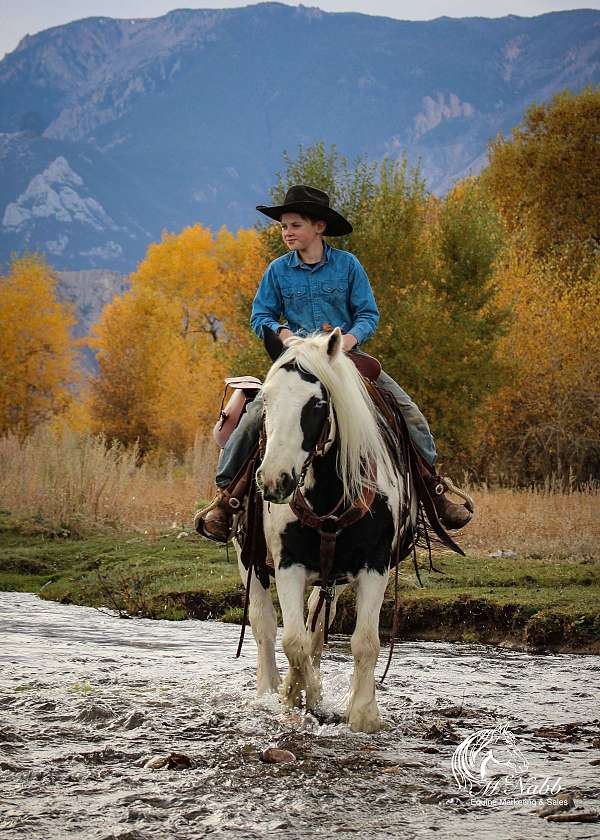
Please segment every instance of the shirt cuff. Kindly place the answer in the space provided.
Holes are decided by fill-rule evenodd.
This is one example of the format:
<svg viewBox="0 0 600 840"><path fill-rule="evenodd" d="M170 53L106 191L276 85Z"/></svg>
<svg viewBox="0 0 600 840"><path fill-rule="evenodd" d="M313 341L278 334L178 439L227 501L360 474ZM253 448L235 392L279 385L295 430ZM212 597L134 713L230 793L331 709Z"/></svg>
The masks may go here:
<svg viewBox="0 0 600 840"><path fill-rule="evenodd" d="M288 326L286 324L282 325L278 320L272 320L268 321L264 321L261 325L261 331L265 326L270 328L274 332L278 335L278 331L284 326Z"/></svg>
<svg viewBox="0 0 600 840"><path fill-rule="evenodd" d="M357 339L357 346L361 344L365 339L367 331L359 325L357 324L347 331L351 334Z"/></svg>

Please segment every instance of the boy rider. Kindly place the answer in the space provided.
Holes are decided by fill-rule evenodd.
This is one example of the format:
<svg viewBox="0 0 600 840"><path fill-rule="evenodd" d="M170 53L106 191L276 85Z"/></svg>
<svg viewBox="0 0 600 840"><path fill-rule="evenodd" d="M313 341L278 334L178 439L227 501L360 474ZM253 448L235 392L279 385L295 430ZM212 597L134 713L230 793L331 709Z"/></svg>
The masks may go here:
<svg viewBox="0 0 600 840"><path fill-rule="evenodd" d="M283 240L291 252L271 262L260 283L252 305L251 326L260 338L264 326L270 327L284 340L294 334L302 335L339 326L343 332L343 347L346 352L361 353L357 347L374 334L379 320L379 314L367 275L357 258L349 252L333 248L322 238L346 235L352 232L352 225L330 206L328 194L314 188L301 185L289 188L282 205L270 207L261 205L255 209L280 222ZM229 485L256 444L262 415L262 400L260 392L249 405L237 428L231 435L220 456L216 478L218 493L208 509L196 515L198 531L212 540L224 542L229 538L231 515L229 508L220 501L219 491ZM414 443L426 462L432 467L436 457L435 445L426 419L407 393L383 370L376 382L396 397ZM462 528L473 516L464 506L451 502L444 494L446 488L439 476L424 470L424 476L441 522L449 529ZM280 315L287 319L281 325Z"/></svg>

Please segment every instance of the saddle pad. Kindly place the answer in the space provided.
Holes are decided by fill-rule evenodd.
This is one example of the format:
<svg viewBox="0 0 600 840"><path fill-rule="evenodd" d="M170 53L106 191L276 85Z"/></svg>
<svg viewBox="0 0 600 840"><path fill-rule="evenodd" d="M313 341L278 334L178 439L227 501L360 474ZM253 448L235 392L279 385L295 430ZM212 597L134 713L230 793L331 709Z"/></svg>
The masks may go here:
<svg viewBox="0 0 600 840"><path fill-rule="evenodd" d="M234 389L238 389L244 391L259 391L263 384L259 378L252 376L240 376L238 377L231 377L224 380L225 385Z"/></svg>

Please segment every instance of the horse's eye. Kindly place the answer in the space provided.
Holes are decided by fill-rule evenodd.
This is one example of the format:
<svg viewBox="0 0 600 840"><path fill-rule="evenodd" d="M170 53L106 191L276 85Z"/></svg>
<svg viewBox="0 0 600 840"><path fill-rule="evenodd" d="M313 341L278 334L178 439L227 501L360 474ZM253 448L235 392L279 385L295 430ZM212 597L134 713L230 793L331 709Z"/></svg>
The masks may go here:
<svg viewBox="0 0 600 840"><path fill-rule="evenodd" d="M321 408L327 405L327 401L325 400L318 400L315 405L315 407L320 408Z"/></svg>

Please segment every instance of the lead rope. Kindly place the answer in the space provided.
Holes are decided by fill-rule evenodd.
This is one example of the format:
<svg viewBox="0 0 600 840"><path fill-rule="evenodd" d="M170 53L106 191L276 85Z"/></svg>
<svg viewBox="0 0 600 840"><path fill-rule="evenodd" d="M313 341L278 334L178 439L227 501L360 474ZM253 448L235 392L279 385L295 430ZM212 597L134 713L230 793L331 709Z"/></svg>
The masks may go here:
<svg viewBox="0 0 600 840"><path fill-rule="evenodd" d="M379 686L382 686L390 668L395 647L395 641L398 631L399 577L400 553L400 535L398 535L396 549L394 585L394 605L391 634L390 632L389 652L387 662L383 673L379 682ZM418 517L418 512L415 524L415 531L413 535L412 550L414 567L421 586L422 584L419 573L416 557L416 548ZM410 470L410 460L407 445L405 441L404 452L404 463L406 464L410 480L409 484L412 493L414 487ZM408 507L410 511L411 503L409 497Z"/></svg>
<svg viewBox="0 0 600 840"><path fill-rule="evenodd" d="M248 570L245 589L243 616L237 650L235 658L239 658L242 650L249 611L251 582L253 572L255 568L256 558L256 554L253 550ZM250 538L251 531L253 542L253 548L256 548L256 522L253 527L249 520L250 506L250 494L258 492L255 483L255 470L253 465L252 474L251 488L248 494L246 505L247 516L246 531L246 539ZM264 422L259 431L259 454L261 458L264 457ZM258 504L262 504L262 497Z"/></svg>
<svg viewBox="0 0 600 840"><path fill-rule="evenodd" d="M250 563L247 576L245 591L244 609L242 622L236 655L235 659L240 657L244 640L246 626L248 618L250 595L251 580L253 569L253 563Z"/></svg>
<svg viewBox="0 0 600 840"><path fill-rule="evenodd" d="M395 567L394 588L394 606L392 628L390 637L389 652L386 666L379 682L379 686L382 686L390 668L392 660L398 627L398 609L399 587L399 562L397 562Z"/></svg>

